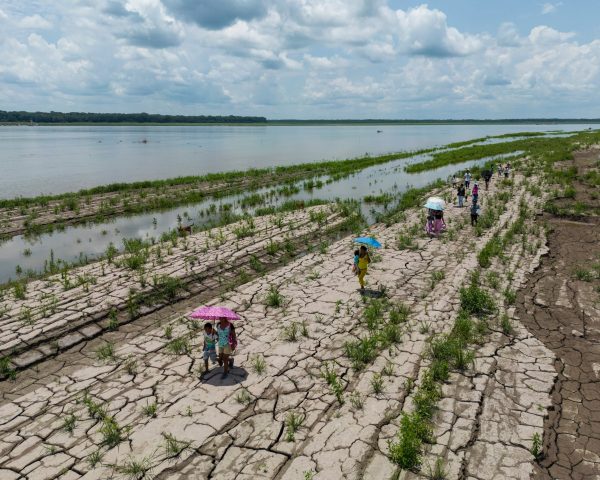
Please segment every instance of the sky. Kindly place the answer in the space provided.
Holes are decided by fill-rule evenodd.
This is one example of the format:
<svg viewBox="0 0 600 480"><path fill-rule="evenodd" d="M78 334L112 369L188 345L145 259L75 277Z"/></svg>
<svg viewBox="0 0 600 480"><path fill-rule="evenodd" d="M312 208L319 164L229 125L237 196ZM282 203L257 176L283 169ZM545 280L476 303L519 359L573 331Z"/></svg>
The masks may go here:
<svg viewBox="0 0 600 480"><path fill-rule="evenodd" d="M274 119L396 118L400 119L467 118L600 117L600 0L533 1L529 0L431 0L427 3L405 0L0 0L0 110L73 111L207 115L259 115Z"/></svg>

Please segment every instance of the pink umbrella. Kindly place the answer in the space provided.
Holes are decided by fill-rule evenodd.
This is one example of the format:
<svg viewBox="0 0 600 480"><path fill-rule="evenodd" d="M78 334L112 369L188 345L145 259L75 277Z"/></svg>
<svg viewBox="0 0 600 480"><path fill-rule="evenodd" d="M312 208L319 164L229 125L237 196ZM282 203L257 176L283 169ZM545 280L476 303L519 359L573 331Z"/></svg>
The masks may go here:
<svg viewBox="0 0 600 480"><path fill-rule="evenodd" d="M214 320L218 320L222 318L232 321L241 319L236 313L229 309L225 307L213 306L204 306L195 310L190 314L190 318L197 319Z"/></svg>

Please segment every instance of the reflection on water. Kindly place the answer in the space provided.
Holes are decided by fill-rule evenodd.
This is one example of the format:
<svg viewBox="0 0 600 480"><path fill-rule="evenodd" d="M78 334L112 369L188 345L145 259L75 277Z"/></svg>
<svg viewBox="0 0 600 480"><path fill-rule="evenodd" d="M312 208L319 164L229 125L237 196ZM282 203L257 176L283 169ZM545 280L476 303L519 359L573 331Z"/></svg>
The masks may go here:
<svg viewBox="0 0 600 480"><path fill-rule="evenodd" d="M92 259L104 253L111 242L120 249L124 238L157 238L176 227L180 221L184 224L204 225L219 219L219 206L231 205L230 212L236 214L253 213L254 209L243 209L240 204L245 195L231 195L216 200L212 199L163 211L117 218L107 222L70 227L35 237L16 236L0 245L0 283L17 278L15 269L20 268L24 272L31 270L37 272L43 271L44 263L53 255L55 260L60 259L70 263L86 257ZM412 187L423 187L440 178L447 178L459 169L482 163L488 159L466 162L459 165L450 165L434 170L411 174L404 172L405 165L430 158L427 156L417 156L367 168L348 177L327 184L327 177L322 177L323 187L319 189L307 190L303 188L304 182L297 182L299 192L289 196L266 195L272 189L264 188L252 193L264 195L264 203L254 208L277 206L289 200L300 200L321 199L325 200L348 199L362 200L366 195L378 195L384 192L401 193ZM374 222L373 210L381 211L384 207L362 204L363 213L369 222Z"/></svg>

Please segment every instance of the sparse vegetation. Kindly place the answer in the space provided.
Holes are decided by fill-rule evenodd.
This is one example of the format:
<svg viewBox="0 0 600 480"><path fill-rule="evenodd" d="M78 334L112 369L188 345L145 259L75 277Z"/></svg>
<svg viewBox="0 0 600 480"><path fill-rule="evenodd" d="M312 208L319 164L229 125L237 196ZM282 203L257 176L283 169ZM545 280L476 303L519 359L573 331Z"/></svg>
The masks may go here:
<svg viewBox="0 0 600 480"><path fill-rule="evenodd" d="M63 422L63 429L67 432L71 434L73 433L77 421L77 417L71 412L65 418Z"/></svg>
<svg viewBox="0 0 600 480"><path fill-rule="evenodd" d="M286 441L291 442L295 441L295 434L302 425L305 419L304 415L292 411L287 414L285 419L286 433Z"/></svg>
<svg viewBox="0 0 600 480"><path fill-rule="evenodd" d="M253 400L252 396L246 388L243 388L236 394L235 399L238 403L246 405L250 404Z"/></svg>
<svg viewBox="0 0 600 480"><path fill-rule="evenodd" d="M144 457L140 459L136 459L130 456L122 465L116 465L113 470L122 475L128 480L143 480L151 478L151 473L153 466L151 457Z"/></svg>
<svg viewBox="0 0 600 480"><path fill-rule="evenodd" d="M179 355L188 354L190 353L190 349L189 340L183 336L178 338L174 339L169 342L166 347L167 351L173 354Z"/></svg>
<svg viewBox="0 0 600 480"><path fill-rule="evenodd" d="M158 406L159 405L155 402L151 403L149 403L143 407L142 406L142 411L145 416L152 418L156 417Z"/></svg>
<svg viewBox="0 0 600 480"><path fill-rule="evenodd" d="M337 400L340 405L344 404L344 398L343 394L344 390L344 387L335 370L329 363L326 363L323 368L321 372L323 377L328 385L329 385L332 392L335 396Z"/></svg>
<svg viewBox="0 0 600 480"><path fill-rule="evenodd" d="M251 360L251 366L253 370L256 374L261 375L266 371L266 366L267 368L266 362L263 356L257 355L255 355Z"/></svg>
<svg viewBox="0 0 600 480"><path fill-rule="evenodd" d="M16 378L16 371L13 367L10 357L4 356L0 358L0 377L4 377L13 380Z"/></svg>
<svg viewBox="0 0 600 480"><path fill-rule="evenodd" d="M372 392L376 395L378 395L382 393L384 389L384 384L382 376L380 373L375 373L372 377L370 382L372 390Z"/></svg>
<svg viewBox="0 0 600 480"><path fill-rule="evenodd" d="M296 322L291 322L291 323L283 327L283 336L286 341L291 342L296 342L298 339L299 329L300 331L299 324Z"/></svg>
<svg viewBox="0 0 600 480"><path fill-rule="evenodd" d="M115 344L111 342L106 342L96 350L96 355L99 360L107 362L110 361L115 361L117 360L115 352Z"/></svg>
<svg viewBox="0 0 600 480"><path fill-rule="evenodd" d="M278 308L282 306L284 302L284 298L279 291L278 287L274 285L271 285L268 292L266 296L266 304L271 307Z"/></svg>
<svg viewBox="0 0 600 480"><path fill-rule="evenodd" d="M175 436L170 433L161 433L164 439L164 443L165 455L170 458L179 457L185 450L189 449L191 445L191 441L186 441L178 440Z"/></svg>
<svg viewBox="0 0 600 480"><path fill-rule="evenodd" d="M537 431L533 436L532 441L531 453L536 459L539 458L540 454L541 454L542 440L540 435Z"/></svg>

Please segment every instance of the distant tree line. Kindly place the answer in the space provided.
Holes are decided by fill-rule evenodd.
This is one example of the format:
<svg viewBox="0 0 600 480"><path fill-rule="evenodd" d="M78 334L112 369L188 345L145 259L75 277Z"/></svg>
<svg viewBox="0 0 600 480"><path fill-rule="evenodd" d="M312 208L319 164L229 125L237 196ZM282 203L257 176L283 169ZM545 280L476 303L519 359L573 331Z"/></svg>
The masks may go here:
<svg viewBox="0 0 600 480"><path fill-rule="evenodd" d="M80 123L157 123L161 124L180 123L264 123L268 120L264 117L237 116L231 115L227 116L197 115L192 116L182 115L168 115L141 113L124 114L120 113L97 113L71 112L65 113L52 111L48 112L0 111L0 123L42 123L57 124Z"/></svg>

